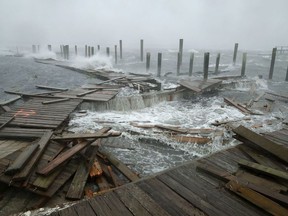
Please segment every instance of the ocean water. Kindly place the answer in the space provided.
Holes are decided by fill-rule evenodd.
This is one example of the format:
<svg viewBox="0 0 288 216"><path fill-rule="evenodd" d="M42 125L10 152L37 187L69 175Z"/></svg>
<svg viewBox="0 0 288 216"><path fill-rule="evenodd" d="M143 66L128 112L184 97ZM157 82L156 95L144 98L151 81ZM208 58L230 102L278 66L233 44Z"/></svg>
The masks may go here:
<svg viewBox="0 0 288 216"><path fill-rule="evenodd" d="M108 150L142 176L148 175L180 164L186 161L201 157L237 144L237 141L232 139L232 135L229 128L222 126L216 127L211 124L216 121L234 121L234 127L241 124L252 128L257 132L265 132L279 129L283 127L281 120L287 117L288 112L286 104L278 102L272 111L264 115L246 116L233 107L228 106L223 102L223 97L235 98L243 103L265 92L269 91L288 95L288 85L284 80L286 75L288 60L288 54L278 54L276 59L273 80L267 81L271 57L270 51L247 51L246 78L223 89L178 101L156 103L151 107L142 107L143 102L140 96L135 103L139 103L134 110L128 110L116 111L110 110L93 112L88 110L85 114L75 112L69 124L69 130L77 133L84 132L93 132L104 126L110 126L115 130L123 131L120 146L114 145L101 146ZM33 58L45 59L50 58L63 61L72 66L87 69L99 69L103 68L125 73L146 73L145 62L140 62L140 50L124 50L123 59L119 59L116 65L112 52L109 58L101 51L91 58L83 58L84 49L78 48L78 57L71 52L69 61L63 59L59 54L59 50L51 52L44 49L34 55L27 49L18 48L18 53L23 57L15 57L15 50L9 49L0 50L0 99L4 100L13 96L6 94L4 90L32 92L36 91L35 85L47 85L60 87L71 88L99 81L86 75L51 65L41 64L34 62ZM155 76L157 68L157 53L162 52L162 71L160 80L166 88L176 88L178 79L188 79L188 74L190 53L194 52L194 63L192 79L202 79L203 61L204 50L196 50L190 49L184 50L180 76L176 77L177 49L147 50L151 55L151 67L149 73ZM215 131L211 134L201 135L212 139L211 143L204 145L177 142L172 140L169 135L156 128L143 129L133 126L133 122L140 124L160 124L177 126L187 129L209 128ZM242 51L239 51L236 65L232 65L232 50L228 51L210 51L209 77L217 76L214 72L217 53L221 52L220 69L219 76L234 75L240 75ZM137 98L139 91L123 88L117 97L118 103L124 103L130 95ZM261 99L262 106L256 108L262 110L267 101Z"/></svg>

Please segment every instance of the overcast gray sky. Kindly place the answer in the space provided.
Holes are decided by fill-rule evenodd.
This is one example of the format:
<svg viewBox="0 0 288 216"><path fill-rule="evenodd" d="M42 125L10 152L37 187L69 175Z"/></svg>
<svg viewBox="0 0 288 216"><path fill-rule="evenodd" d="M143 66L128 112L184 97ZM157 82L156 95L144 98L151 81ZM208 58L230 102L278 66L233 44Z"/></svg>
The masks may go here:
<svg viewBox="0 0 288 216"><path fill-rule="evenodd" d="M121 38L126 46L138 48L140 39L144 38L146 47L167 48L173 48L178 46L178 39L183 37L185 48L226 49L233 48L234 42L239 42L242 49L270 49L276 45L288 45L288 0L157 0L0 0L0 45L43 44L89 44L115 45Z"/></svg>

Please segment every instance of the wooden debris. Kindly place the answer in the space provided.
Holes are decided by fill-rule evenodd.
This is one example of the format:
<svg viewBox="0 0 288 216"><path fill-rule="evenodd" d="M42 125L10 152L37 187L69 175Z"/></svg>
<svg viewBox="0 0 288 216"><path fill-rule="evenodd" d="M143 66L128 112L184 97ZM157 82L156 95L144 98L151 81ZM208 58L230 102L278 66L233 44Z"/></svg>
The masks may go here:
<svg viewBox="0 0 288 216"><path fill-rule="evenodd" d="M178 142L189 143L204 144L206 144L212 141L210 138L197 137L187 136L180 136L172 135L171 138L176 141Z"/></svg>
<svg viewBox="0 0 288 216"><path fill-rule="evenodd" d="M45 104L43 105L48 104L57 103L67 101L71 99L69 98L62 98L64 99L59 99L47 101L43 101L42 104Z"/></svg>
<svg viewBox="0 0 288 216"><path fill-rule="evenodd" d="M5 174L11 175L14 174L23 168L24 166L33 155L33 154L37 149L40 146L37 144L33 144L28 146L27 146L24 150L10 166L5 170Z"/></svg>
<svg viewBox="0 0 288 216"><path fill-rule="evenodd" d="M92 89L94 90L90 90L83 93L78 94L75 96L80 97L85 96L85 95L93 93L101 90L102 89Z"/></svg>
<svg viewBox="0 0 288 216"><path fill-rule="evenodd" d="M103 172L103 171L100 164L99 163L95 158L94 161L90 169L89 173L90 177L101 176Z"/></svg>
<svg viewBox="0 0 288 216"><path fill-rule="evenodd" d="M109 161L118 169L131 181L135 181L139 179L139 177L133 172L124 164L110 153L106 151L102 150L101 149L100 153L106 156Z"/></svg>
<svg viewBox="0 0 288 216"><path fill-rule="evenodd" d="M99 191L106 191L110 189L110 186L105 177L103 175L101 176L96 178L96 182L99 188Z"/></svg>
<svg viewBox="0 0 288 216"><path fill-rule="evenodd" d="M63 88L55 87L40 85L36 85L37 88L44 89L53 90L66 91L69 89L67 88Z"/></svg>
<svg viewBox="0 0 288 216"><path fill-rule="evenodd" d="M0 130L3 128L15 119L15 116L13 116L10 118L5 122L1 125L0 126Z"/></svg>
<svg viewBox="0 0 288 216"><path fill-rule="evenodd" d="M259 207L272 214L273 215L281 215L285 216L288 215L288 210L277 203L258 193L253 190L239 184L235 181L230 181L230 182L226 184L226 188L227 188L247 200Z"/></svg>
<svg viewBox="0 0 288 216"><path fill-rule="evenodd" d="M230 99L226 98L224 98L224 101L230 105L234 106L236 108L242 112L247 114L251 114L251 111L242 106L241 106L237 103Z"/></svg>
<svg viewBox="0 0 288 216"><path fill-rule="evenodd" d="M110 136L118 136L122 134L117 132L115 132L111 133L111 132L99 134L98 132L94 133L80 134L68 134L60 136L55 136L51 138L54 140L66 140L79 139L83 139L100 138L106 138ZM110 127L109 130L111 129Z"/></svg>
<svg viewBox="0 0 288 216"><path fill-rule="evenodd" d="M4 106L10 103L12 103L22 98L20 97L22 96L16 96L16 97L5 101L1 101L0 104L0 106Z"/></svg>
<svg viewBox="0 0 288 216"><path fill-rule="evenodd" d="M120 185L117 181L116 177L113 171L112 170L111 166L107 166L108 171L110 176L111 176L112 181L115 187L121 186Z"/></svg>
<svg viewBox="0 0 288 216"><path fill-rule="evenodd" d="M244 120L246 121L250 121L252 119L248 117L243 117L245 118L242 118L234 120L220 121L221 122L217 121L213 123L212 124L212 125L217 126L219 126L225 124L232 123Z"/></svg>
<svg viewBox="0 0 288 216"><path fill-rule="evenodd" d="M278 144L254 132L248 129L243 126L240 126L233 130L233 132L242 137L250 141L262 149L263 149L269 152L282 160L286 162L288 162L288 156L287 158L288 152L288 148Z"/></svg>
<svg viewBox="0 0 288 216"><path fill-rule="evenodd" d="M187 133L187 129L181 129L177 126L172 126L160 125L159 124L155 125L156 127L161 129L173 131L180 133Z"/></svg>
<svg viewBox="0 0 288 216"><path fill-rule="evenodd" d="M120 76L122 77L118 77L114 78L104 81L98 83L95 85L101 85L105 83L109 83L109 82L121 79L125 78L127 76Z"/></svg>

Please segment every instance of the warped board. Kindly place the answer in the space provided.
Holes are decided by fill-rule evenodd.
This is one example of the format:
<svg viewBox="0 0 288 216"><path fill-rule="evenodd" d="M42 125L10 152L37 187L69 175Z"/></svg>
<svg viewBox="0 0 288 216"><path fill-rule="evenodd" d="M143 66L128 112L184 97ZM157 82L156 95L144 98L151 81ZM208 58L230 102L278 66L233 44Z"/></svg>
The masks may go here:
<svg viewBox="0 0 288 216"><path fill-rule="evenodd" d="M212 88L218 85L223 81L221 80L213 79L210 79L206 80L191 80L193 81L186 80L182 80L178 81L178 84L193 91L198 93L203 91L209 88Z"/></svg>

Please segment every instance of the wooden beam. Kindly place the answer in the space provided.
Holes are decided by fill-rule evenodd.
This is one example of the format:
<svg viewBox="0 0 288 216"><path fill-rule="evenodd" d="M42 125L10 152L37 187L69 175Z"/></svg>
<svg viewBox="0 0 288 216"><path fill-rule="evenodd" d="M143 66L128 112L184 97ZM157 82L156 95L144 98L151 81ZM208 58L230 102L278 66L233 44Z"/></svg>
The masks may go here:
<svg viewBox="0 0 288 216"><path fill-rule="evenodd" d="M104 81L98 83L95 85L100 85L106 83L110 83L108 82L114 81L119 79L126 78L126 76L120 76L122 77L118 77L114 78Z"/></svg>
<svg viewBox="0 0 288 216"><path fill-rule="evenodd" d="M40 85L36 85L37 88L44 89L53 90L66 91L69 89L67 88L63 88L55 87Z"/></svg>
<svg viewBox="0 0 288 216"><path fill-rule="evenodd" d="M186 136L182 136L172 135L171 138L176 141L178 142L187 143L205 144L206 144L212 141L210 138L200 137Z"/></svg>
<svg viewBox="0 0 288 216"><path fill-rule="evenodd" d="M123 163L115 157L110 153L106 151L102 150L101 149L100 153L107 157L108 160L118 169L131 181L135 181L139 179L138 175L137 175L133 172Z"/></svg>
<svg viewBox="0 0 288 216"><path fill-rule="evenodd" d="M245 113L251 114L251 112L247 109L242 106L241 106L235 102L228 98L224 98L224 101L230 105L234 106L236 108L242 112Z"/></svg>
<svg viewBox="0 0 288 216"><path fill-rule="evenodd" d="M15 173L22 169L23 167L33 155L33 154L37 149L40 146L37 144L33 144L28 146L24 149L24 151L20 153L20 154L12 164L5 170L5 174L10 175Z"/></svg>
<svg viewBox="0 0 288 216"><path fill-rule="evenodd" d="M117 136L122 135L118 133L116 134L108 132L109 133L98 134L100 133L83 134L68 134L60 136L55 136L51 138L54 140L62 140L79 139L83 139L100 138L106 138L112 136Z"/></svg>
<svg viewBox="0 0 288 216"><path fill-rule="evenodd" d="M6 126L7 125L14 120L15 116L13 116L1 125L0 126L0 130Z"/></svg>
<svg viewBox="0 0 288 216"><path fill-rule="evenodd" d="M38 174L44 175L48 175L52 172L58 167L73 156L74 155L79 152L83 149L92 144L95 140L91 140L93 141L84 141L80 143L77 144L62 154L57 157L45 166L45 167L38 171ZM104 128L96 132L100 135L110 130L110 128Z"/></svg>
<svg viewBox="0 0 288 216"><path fill-rule="evenodd" d="M76 95L77 97L81 97L86 95L89 94L102 90L102 88L98 88L96 89L90 90Z"/></svg>
<svg viewBox="0 0 288 216"><path fill-rule="evenodd" d="M44 101L41 103L45 105L48 104L57 103L67 101L71 99L69 98L64 98L62 99L57 99L48 101Z"/></svg>
<svg viewBox="0 0 288 216"><path fill-rule="evenodd" d="M21 96L16 96L16 97L5 101L1 101L0 104L2 106L6 105L13 102L18 100L21 99Z"/></svg>
<svg viewBox="0 0 288 216"><path fill-rule="evenodd" d="M233 129L233 132L242 137L250 141L262 149L266 150L267 151L284 161L288 163L288 156L287 158L288 152L288 148L278 144L254 132L243 126L240 126L235 129Z"/></svg>
<svg viewBox="0 0 288 216"><path fill-rule="evenodd" d="M45 132L37 144L39 145L39 149L38 150L33 156L22 170L12 177L13 181L18 181L25 180L29 175L33 169L34 169L38 162L45 150L53 133L52 131L49 131Z"/></svg>
<svg viewBox="0 0 288 216"><path fill-rule="evenodd" d="M230 182L226 184L226 188L227 188L255 205L272 214L273 215L280 215L284 216L288 215L288 210L282 206L268 198L261 194L247 187L245 187L239 184L235 181L230 181Z"/></svg>

